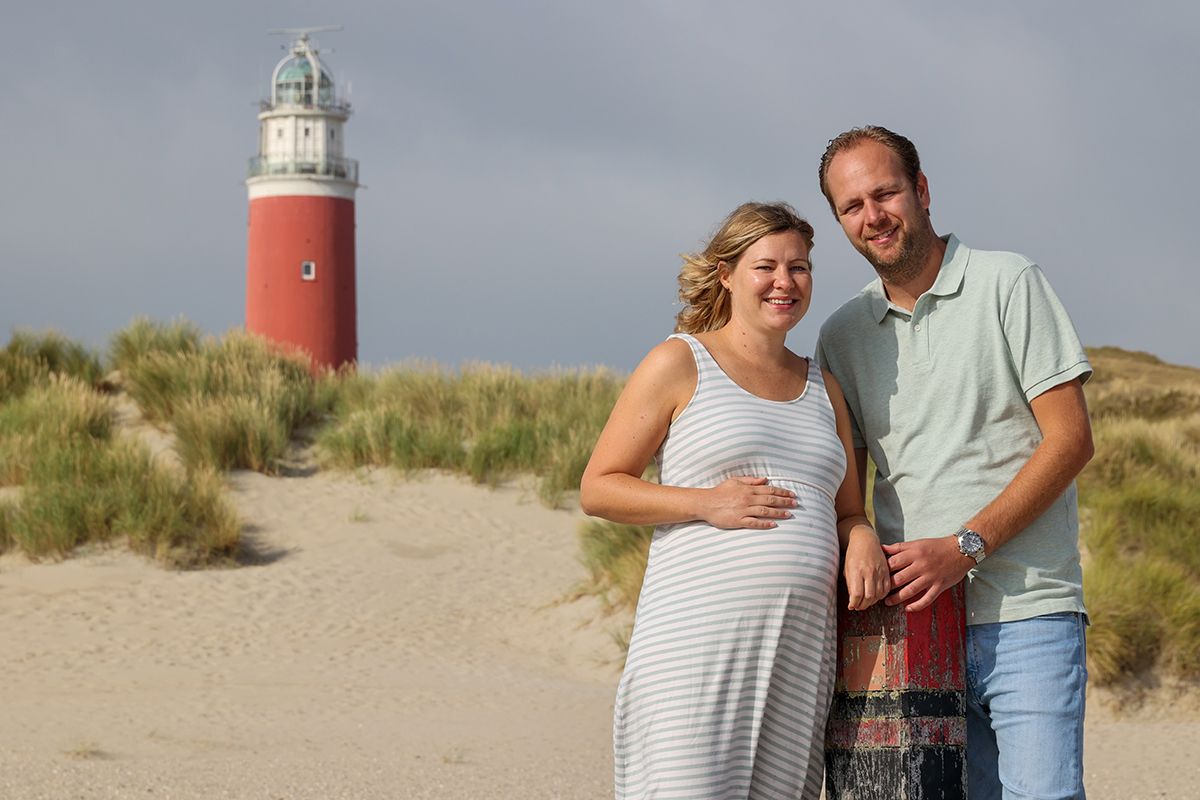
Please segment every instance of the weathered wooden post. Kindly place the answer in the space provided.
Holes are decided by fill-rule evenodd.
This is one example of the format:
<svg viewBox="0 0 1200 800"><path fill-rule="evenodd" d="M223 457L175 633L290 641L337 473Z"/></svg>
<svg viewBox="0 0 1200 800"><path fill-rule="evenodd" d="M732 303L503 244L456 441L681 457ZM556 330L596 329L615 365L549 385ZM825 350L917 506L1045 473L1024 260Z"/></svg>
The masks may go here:
<svg viewBox="0 0 1200 800"><path fill-rule="evenodd" d="M913 614L881 603L864 612L847 612L844 597L840 604L838 674L826 738L826 793L829 800L966 800L965 745L965 607L963 584L942 593L930 608Z"/></svg>

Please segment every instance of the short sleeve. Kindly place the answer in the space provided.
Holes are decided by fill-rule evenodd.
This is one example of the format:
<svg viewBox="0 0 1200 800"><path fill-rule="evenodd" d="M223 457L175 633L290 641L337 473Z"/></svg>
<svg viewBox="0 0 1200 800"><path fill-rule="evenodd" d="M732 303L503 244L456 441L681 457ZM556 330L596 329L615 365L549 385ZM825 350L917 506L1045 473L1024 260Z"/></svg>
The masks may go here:
<svg viewBox="0 0 1200 800"><path fill-rule="evenodd" d="M824 329L818 336L814 354L817 366L831 372L841 386L849 411L852 445L856 450L868 447L858 421L858 412L851 398L850 392L856 390L848 381L848 376L841 372L835 367L826 351Z"/></svg>
<svg viewBox="0 0 1200 800"><path fill-rule="evenodd" d="M824 345L824 335L823 331L818 337L815 347L814 357L816 361L817 366L824 369L832 371L828 363L828 358L825 352Z"/></svg>
<svg viewBox="0 0 1200 800"><path fill-rule="evenodd" d="M1012 288L1004 310L1003 329L1012 362L1026 400L1030 401L1046 391L1078 377L1084 382L1092 375L1092 369L1069 316L1040 268L1032 263L1019 274Z"/></svg>

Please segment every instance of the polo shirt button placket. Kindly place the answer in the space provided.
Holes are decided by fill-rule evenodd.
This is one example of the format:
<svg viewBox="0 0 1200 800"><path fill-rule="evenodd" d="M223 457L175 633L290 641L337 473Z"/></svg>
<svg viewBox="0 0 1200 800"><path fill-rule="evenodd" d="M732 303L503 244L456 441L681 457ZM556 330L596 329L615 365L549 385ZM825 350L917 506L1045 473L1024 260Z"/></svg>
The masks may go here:
<svg viewBox="0 0 1200 800"><path fill-rule="evenodd" d="M922 310L915 310L911 321L912 331L912 336L915 359L918 363L925 364L929 363L928 315Z"/></svg>

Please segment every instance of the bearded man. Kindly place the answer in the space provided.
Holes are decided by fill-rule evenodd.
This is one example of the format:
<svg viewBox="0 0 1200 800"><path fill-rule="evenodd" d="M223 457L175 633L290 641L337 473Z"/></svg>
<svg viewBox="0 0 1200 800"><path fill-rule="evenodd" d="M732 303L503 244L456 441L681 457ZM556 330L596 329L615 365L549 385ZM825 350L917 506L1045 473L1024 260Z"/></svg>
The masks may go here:
<svg viewBox="0 0 1200 800"><path fill-rule="evenodd" d="M999 798L1084 798L1082 754L1086 673L1084 631L1087 623L1079 555L1075 478L1094 453L1082 384L1093 372L1068 315L1038 265L1018 254L970 249L952 234L939 237L931 224L929 186L913 142L885 128L872 126L850 130L831 140L818 168L821 188L848 239L879 276L822 326L816 356L841 384L851 412L862 483L868 453L878 468L873 497L877 529L887 554L894 587L886 602L914 611L926 608L945 589L967 579L967 766L971 800Z"/></svg>

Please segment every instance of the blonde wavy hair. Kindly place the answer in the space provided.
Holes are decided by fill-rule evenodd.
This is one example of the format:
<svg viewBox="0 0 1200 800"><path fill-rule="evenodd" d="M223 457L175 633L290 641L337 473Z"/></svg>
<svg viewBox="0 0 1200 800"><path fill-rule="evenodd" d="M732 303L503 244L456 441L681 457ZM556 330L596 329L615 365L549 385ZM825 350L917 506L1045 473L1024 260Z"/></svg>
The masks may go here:
<svg viewBox="0 0 1200 800"><path fill-rule="evenodd" d="M815 229L788 204L783 202L765 203L749 202L741 205L729 214L703 251L695 254L682 254L683 264L678 277L680 300L685 307L677 314L675 332L694 334L719 329L729 321L731 312L729 291L721 284L719 265L723 262L733 269L746 250L764 236L787 231L795 231L801 234L811 251Z"/></svg>

